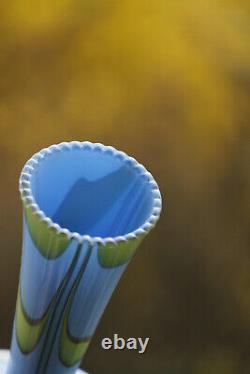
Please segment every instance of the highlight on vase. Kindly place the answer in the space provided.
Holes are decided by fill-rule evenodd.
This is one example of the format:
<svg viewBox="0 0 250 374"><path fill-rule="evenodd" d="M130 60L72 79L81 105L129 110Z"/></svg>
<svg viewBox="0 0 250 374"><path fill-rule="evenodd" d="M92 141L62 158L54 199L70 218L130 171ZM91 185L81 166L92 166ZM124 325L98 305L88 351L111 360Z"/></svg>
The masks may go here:
<svg viewBox="0 0 250 374"><path fill-rule="evenodd" d="M134 159L112 147L90 142L65 142L42 150L34 155L23 168L20 179L20 191L23 204L23 241L21 270L11 348L11 356L7 374L72 374L76 373L105 308L119 280L141 241L155 225L161 212L161 196L157 184L150 173Z"/></svg>

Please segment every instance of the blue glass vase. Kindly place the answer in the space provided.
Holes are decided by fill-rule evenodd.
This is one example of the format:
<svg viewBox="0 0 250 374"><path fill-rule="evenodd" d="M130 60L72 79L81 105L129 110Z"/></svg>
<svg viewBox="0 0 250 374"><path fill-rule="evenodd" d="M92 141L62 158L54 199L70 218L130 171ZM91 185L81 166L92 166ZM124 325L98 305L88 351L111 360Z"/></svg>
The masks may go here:
<svg viewBox="0 0 250 374"><path fill-rule="evenodd" d="M149 172L134 159L112 147L86 142L70 142L51 146L34 155L23 168L20 179L20 189L23 206L23 241L21 270L11 348L11 354L7 374L75 374L87 349L102 314L120 278L140 243L154 226L159 217L161 209L161 198L158 186Z"/></svg>

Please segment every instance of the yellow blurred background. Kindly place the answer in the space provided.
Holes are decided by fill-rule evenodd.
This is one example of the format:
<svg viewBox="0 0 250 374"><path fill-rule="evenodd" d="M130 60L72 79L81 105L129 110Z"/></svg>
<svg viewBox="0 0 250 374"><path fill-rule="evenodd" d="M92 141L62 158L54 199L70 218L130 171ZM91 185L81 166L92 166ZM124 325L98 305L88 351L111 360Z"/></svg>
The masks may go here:
<svg viewBox="0 0 250 374"><path fill-rule="evenodd" d="M250 130L250 3L246 0L177 0L173 1L157 0L60 0L48 1L16 0L2 1L0 6L0 163L1 167L0 230L1 235L0 274L0 347L9 347L14 312L21 252L21 205L18 192L18 179L22 165L33 153L50 144L70 140L87 140L112 145L134 156L150 170L159 183L164 198L164 207L161 220L129 267L103 317L83 365L94 374L248 374L250 370L250 240L249 233L250 211ZM152 337L145 355L128 352L101 351L100 338L115 334L126 337Z"/></svg>

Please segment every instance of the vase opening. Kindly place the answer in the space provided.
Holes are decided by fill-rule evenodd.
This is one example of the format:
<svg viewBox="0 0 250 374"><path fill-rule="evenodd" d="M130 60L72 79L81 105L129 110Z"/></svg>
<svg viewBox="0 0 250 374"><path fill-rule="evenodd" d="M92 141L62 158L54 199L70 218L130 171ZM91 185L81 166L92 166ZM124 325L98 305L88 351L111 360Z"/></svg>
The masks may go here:
<svg viewBox="0 0 250 374"><path fill-rule="evenodd" d="M154 196L152 186L149 182L150 178L145 169L124 154L119 154L104 146L102 147L70 147L63 150L51 152L40 159L31 177L31 191L34 199L40 210L55 223L68 230L83 235L102 238L122 236L134 231L139 228L151 217L154 206Z"/></svg>

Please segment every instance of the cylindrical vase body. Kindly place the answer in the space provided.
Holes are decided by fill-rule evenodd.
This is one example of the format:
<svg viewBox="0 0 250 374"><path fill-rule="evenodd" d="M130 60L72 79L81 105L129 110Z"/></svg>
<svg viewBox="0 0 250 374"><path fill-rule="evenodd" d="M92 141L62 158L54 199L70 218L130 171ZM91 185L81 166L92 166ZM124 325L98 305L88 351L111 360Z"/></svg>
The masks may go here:
<svg viewBox="0 0 250 374"><path fill-rule="evenodd" d="M151 174L131 157L110 147L86 142L69 142L49 147L36 154L26 163L20 178L20 189L23 205L23 242L20 278L8 374L74 374L79 366L103 312L121 276L140 243L157 221L161 208L161 200L158 187Z"/></svg>

